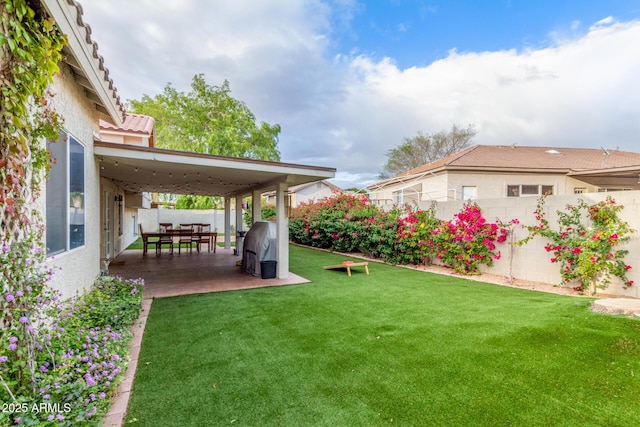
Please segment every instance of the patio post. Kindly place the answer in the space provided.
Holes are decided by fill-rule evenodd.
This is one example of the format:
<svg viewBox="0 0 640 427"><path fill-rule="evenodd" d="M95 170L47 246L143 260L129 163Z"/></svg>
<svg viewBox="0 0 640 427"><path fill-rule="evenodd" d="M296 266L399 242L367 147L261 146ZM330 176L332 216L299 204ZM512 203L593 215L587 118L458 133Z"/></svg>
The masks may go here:
<svg viewBox="0 0 640 427"><path fill-rule="evenodd" d="M252 223L256 223L254 222L261 220L261 192L259 191L253 191L252 196Z"/></svg>
<svg viewBox="0 0 640 427"><path fill-rule="evenodd" d="M225 197L224 200L224 245L225 249L230 249L231 219L231 202L229 197Z"/></svg>
<svg viewBox="0 0 640 427"><path fill-rule="evenodd" d="M277 263L277 278L288 278L289 262L289 241L288 218L287 206L285 204L288 189L288 185L285 181L284 183L278 183L276 187L276 219L277 241L277 251L276 255Z"/></svg>
<svg viewBox="0 0 640 427"><path fill-rule="evenodd" d="M243 226L242 203L242 196L238 194L235 198L236 219L235 220L236 229L236 233L243 230Z"/></svg>

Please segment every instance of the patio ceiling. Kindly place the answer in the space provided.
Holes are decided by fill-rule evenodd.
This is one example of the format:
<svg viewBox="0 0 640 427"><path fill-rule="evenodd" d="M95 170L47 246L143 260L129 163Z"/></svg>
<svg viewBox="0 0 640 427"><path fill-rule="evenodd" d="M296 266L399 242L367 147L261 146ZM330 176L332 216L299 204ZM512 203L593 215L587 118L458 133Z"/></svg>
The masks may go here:
<svg viewBox="0 0 640 427"><path fill-rule="evenodd" d="M98 159L100 167L100 176L109 180L132 193L148 192L232 197L238 195L245 195L255 191L271 190L277 183L286 183L291 186L335 177L335 168L321 167L247 159L242 159L162 149L95 141L94 146L94 154Z"/></svg>

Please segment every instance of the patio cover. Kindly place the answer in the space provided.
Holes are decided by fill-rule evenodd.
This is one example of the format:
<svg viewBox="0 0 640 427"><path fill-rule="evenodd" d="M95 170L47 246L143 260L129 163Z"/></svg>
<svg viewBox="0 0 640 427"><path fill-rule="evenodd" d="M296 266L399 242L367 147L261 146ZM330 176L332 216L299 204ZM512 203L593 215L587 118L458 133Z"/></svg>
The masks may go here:
<svg viewBox="0 0 640 427"><path fill-rule="evenodd" d="M124 188L128 192L134 193L147 192L231 197L247 195L254 191L272 189L279 183L285 183L289 186L302 184L335 177L335 168L312 166L250 159L243 159L147 147L95 141L94 146L94 154L100 162L101 176Z"/></svg>
<svg viewBox="0 0 640 427"><path fill-rule="evenodd" d="M276 257L278 278L286 278L288 274L288 221L285 205L285 194L290 186L328 179L335 176L335 168L313 166L248 159L243 159L146 147L95 141L94 146L94 154L98 159L100 167L100 176L131 193L153 192L162 193L219 196L225 197L225 212L229 212L229 199L235 196L237 209L240 212L239 201L244 196L252 196L254 200L263 192L275 189L277 194L276 201L276 228L277 238ZM241 217L237 216L236 221L241 224Z"/></svg>

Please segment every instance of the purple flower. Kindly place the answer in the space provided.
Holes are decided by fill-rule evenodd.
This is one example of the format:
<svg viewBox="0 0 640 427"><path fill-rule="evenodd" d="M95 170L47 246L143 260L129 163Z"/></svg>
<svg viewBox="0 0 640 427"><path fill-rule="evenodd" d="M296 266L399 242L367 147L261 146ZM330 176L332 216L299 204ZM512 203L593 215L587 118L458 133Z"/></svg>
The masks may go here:
<svg viewBox="0 0 640 427"><path fill-rule="evenodd" d="M10 302L14 300L15 299L13 294L6 294L5 298L6 300L6 301Z"/></svg>
<svg viewBox="0 0 640 427"><path fill-rule="evenodd" d="M6 245L4 245L3 244L2 249L4 252L9 252L10 248Z"/></svg>
<svg viewBox="0 0 640 427"><path fill-rule="evenodd" d="M17 345L15 344L10 344L9 346L9 350L11 351L15 351L17 349Z"/></svg>
<svg viewBox="0 0 640 427"><path fill-rule="evenodd" d="M93 386L97 384L96 382L88 372L84 377L86 381L89 386Z"/></svg>
<svg viewBox="0 0 640 427"><path fill-rule="evenodd" d="M20 322L21 323L26 324L28 322L28 318L26 316L22 316L22 318L21 316L19 320Z"/></svg>
<svg viewBox="0 0 640 427"><path fill-rule="evenodd" d="M0 357L0 363L3 363L8 361L8 357L4 355L3 355L1 356Z"/></svg>
<svg viewBox="0 0 640 427"><path fill-rule="evenodd" d="M16 343L18 340L18 338L14 336L13 336L9 338L9 342L12 343Z"/></svg>

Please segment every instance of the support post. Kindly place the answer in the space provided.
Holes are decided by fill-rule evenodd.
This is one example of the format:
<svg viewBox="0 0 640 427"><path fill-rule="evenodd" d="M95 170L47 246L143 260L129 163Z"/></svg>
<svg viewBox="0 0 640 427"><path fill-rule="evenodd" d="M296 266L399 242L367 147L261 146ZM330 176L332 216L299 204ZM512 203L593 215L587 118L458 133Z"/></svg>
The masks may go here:
<svg viewBox="0 0 640 427"><path fill-rule="evenodd" d="M231 225L231 201L229 197L225 197L224 200L224 245L225 249L230 249Z"/></svg>
<svg viewBox="0 0 640 427"><path fill-rule="evenodd" d="M276 219L277 241L277 252L276 256L277 262L277 278L283 279L288 277L289 263L289 243L288 220L288 206L285 204L288 203L287 197L288 183L278 183L276 189Z"/></svg>
<svg viewBox="0 0 640 427"><path fill-rule="evenodd" d="M259 191L253 191L252 196L252 223L254 223L262 219L261 212L261 192Z"/></svg>

